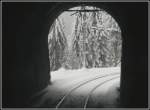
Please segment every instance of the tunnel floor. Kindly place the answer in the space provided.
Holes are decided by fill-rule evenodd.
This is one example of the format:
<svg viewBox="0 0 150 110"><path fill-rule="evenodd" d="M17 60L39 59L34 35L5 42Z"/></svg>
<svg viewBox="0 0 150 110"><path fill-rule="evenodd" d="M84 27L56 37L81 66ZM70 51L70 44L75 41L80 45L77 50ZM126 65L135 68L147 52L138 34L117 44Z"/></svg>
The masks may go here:
<svg viewBox="0 0 150 110"><path fill-rule="evenodd" d="M51 82L53 83L49 85L44 89L35 95L34 95L33 99L31 103L32 107L53 108L106 108L117 107L119 104L119 97L120 77L120 67L114 67L112 68L99 68L85 69L85 68L77 70L66 70L62 68L57 71L51 72L51 78L52 76Z"/></svg>

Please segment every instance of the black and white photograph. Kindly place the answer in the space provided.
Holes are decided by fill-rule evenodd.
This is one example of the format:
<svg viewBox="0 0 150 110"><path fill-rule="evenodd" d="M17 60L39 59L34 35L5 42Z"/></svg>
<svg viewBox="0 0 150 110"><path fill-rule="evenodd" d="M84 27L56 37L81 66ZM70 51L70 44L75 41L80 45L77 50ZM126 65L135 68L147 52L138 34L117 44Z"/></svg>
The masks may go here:
<svg viewBox="0 0 150 110"><path fill-rule="evenodd" d="M85 109L90 108L148 108L148 2L81 2L78 1L74 2L3 2L2 5L2 108L53 108L57 109L62 108L81 108Z"/></svg>

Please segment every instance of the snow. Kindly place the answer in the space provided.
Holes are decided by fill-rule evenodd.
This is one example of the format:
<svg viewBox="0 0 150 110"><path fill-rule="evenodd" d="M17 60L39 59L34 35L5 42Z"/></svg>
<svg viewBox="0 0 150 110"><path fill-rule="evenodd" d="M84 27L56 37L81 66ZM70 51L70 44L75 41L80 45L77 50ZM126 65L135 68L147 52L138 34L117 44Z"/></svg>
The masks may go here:
<svg viewBox="0 0 150 110"><path fill-rule="evenodd" d="M57 104L64 95L80 84L84 82L97 76L102 76L108 74L120 73L120 67L113 67L109 68L94 68L90 69L84 68L76 70L66 70L63 68L61 68L57 71L55 71L51 72L52 84L48 86L43 90L41 91L40 95L35 96L35 99L39 99L33 105L33 107L50 107L55 108ZM120 84L120 74L117 74L113 76L104 77L90 82L74 90L65 100L61 106L62 107L78 107L82 108L85 100L88 95L92 89L101 83L105 81L118 76L118 78L110 81L99 87L93 91L92 95L88 104L88 107L102 107L100 106L107 107L112 107L116 106L116 105L119 95L117 88L119 88Z"/></svg>
<svg viewBox="0 0 150 110"><path fill-rule="evenodd" d="M67 91L78 83L81 82L88 80L92 78L94 78L98 76L108 75L109 74L120 73L120 67L111 67L107 68L93 68L89 69L85 68L74 70L65 70L64 68L60 68L59 70L51 72L51 80L54 87L55 87L59 90L63 91ZM83 93L86 91L86 86L85 89L84 88ZM99 80L103 81L106 78L103 78L103 80L101 79ZM99 81L98 79L96 83L99 83ZM88 87L90 87L89 85Z"/></svg>
<svg viewBox="0 0 150 110"><path fill-rule="evenodd" d="M96 102L99 102L99 96L102 101L103 99L103 105L106 102L111 102L118 97L118 92L116 92L116 88L120 87L120 67L105 67L108 66L116 66L121 59L121 38L120 29L114 18L104 11L97 12L97 14L95 17L94 13L90 13L82 14L84 16L79 16L79 13L72 16L70 15L76 12L69 13L71 12L65 12L60 15L55 21L51 27L48 37L49 49L49 56L51 72L51 79L52 84L48 86L37 94L34 96L36 97L40 95L40 99L35 103L35 107L52 107L59 99L73 88L84 82L99 76L101 76L118 73L118 75L105 77L92 81L82 86L74 91L69 99L74 101L76 100L83 99L89 94L92 89L101 83L114 77L118 76L118 78L110 81L103 85L99 87L93 92L92 96ZM90 7L86 6L85 9L95 9L94 7ZM76 7L69 10L77 9L81 9L81 7ZM62 66L69 69L59 68ZM82 21L83 17L87 18ZM95 33L94 29L97 29L96 33ZM65 103L69 106L69 102ZM117 47L113 45L116 43ZM92 68L94 67L100 67L98 68ZM80 69L74 69L76 68L82 68ZM46 106L45 103L49 103Z"/></svg>
<svg viewBox="0 0 150 110"><path fill-rule="evenodd" d="M110 74L116 72L120 73L118 72L120 72L120 67L110 67L106 68L95 68L87 69L89 68L84 68L73 70L67 70L63 68L60 68L60 69L56 71L52 71L51 74L52 80L51 78L52 82L56 80L62 79L67 80L64 78L68 78L69 76L69 78L73 77L77 77L75 76L79 77L83 75L93 76L94 75L103 75Z"/></svg>

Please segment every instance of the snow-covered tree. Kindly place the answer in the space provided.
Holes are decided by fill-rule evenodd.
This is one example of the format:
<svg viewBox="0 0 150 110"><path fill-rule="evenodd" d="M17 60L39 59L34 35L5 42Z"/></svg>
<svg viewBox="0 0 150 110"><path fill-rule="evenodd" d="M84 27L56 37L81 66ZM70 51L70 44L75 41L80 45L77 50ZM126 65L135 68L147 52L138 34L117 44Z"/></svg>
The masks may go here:
<svg viewBox="0 0 150 110"><path fill-rule="evenodd" d="M76 18L75 31L73 35L73 49L72 49L77 57L80 57L81 61L83 67L88 67L86 68L93 67L102 67L113 66L117 66L119 62L121 59L121 34L119 27L113 18L105 12L103 11L94 11L89 13L87 12L80 12L76 13ZM87 7L81 7L81 10L86 10ZM94 7L93 10L94 10L98 9ZM115 32L115 34L112 33Z"/></svg>
<svg viewBox="0 0 150 110"><path fill-rule="evenodd" d="M67 46L67 42L65 34L63 29L64 27L61 20L58 18L57 18L50 29L49 35L48 36L49 52L50 66L50 70L52 71L56 70L61 67L63 62L64 62L64 56L65 50Z"/></svg>
<svg viewBox="0 0 150 110"><path fill-rule="evenodd" d="M50 65L51 71L56 70L61 66L67 69L78 69L84 67L84 68L103 67L110 67L119 66L121 61L121 53L122 45L121 32L119 27L115 20L107 13L106 12L95 7L81 6L82 7L78 7L78 9L83 11L77 11L72 15L75 17L75 21L73 27L72 34L68 37L65 35L64 26L62 22L61 18L56 19L56 20L53 24L50 30L49 37L49 45ZM92 10L99 10L97 11L92 11L88 12L84 11L89 9Z"/></svg>

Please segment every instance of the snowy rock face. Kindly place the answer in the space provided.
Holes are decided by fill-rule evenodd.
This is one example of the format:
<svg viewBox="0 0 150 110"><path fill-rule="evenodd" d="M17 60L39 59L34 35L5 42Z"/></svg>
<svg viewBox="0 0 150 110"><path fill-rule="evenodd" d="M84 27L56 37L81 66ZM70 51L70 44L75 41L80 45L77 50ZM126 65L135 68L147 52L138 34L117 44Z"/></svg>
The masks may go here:
<svg viewBox="0 0 150 110"><path fill-rule="evenodd" d="M57 70L61 67L65 68L66 69L78 69L83 67L88 68L109 67L113 67L120 66L121 60L121 50L122 46L121 31L118 25L114 19L107 13L105 11L98 9L100 8L86 6L82 6L80 7L76 7L69 10L80 10L82 11L66 12L64 13L69 13L72 18L72 29L71 36L66 33L65 34L67 28L66 28L68 24L64 23L68 20L63 18L65 18L66 14L61 14L55 21L51 27L50 30L48 38L49 48L50 69L53 71ZM87 12L84 10L100 10L98 11L93 11ZM69 16L69 14L66 15ZM71 20L70 18L69 21Z"/></svg>

